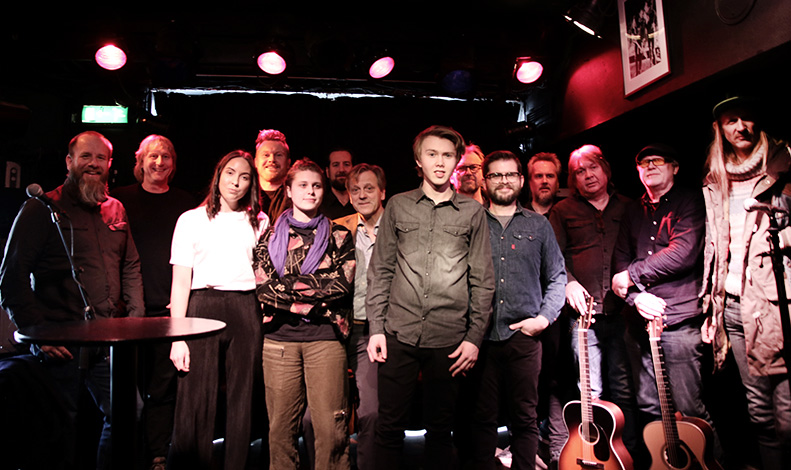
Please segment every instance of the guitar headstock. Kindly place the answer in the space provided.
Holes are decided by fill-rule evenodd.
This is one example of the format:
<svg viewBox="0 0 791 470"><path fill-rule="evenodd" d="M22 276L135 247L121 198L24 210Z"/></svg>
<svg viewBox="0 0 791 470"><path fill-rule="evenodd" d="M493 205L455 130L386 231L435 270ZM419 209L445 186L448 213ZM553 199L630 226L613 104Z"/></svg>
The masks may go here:
<svg viewBox="0 0 791 470"><path fill-rule="evenodd" d="M659 339L664 328L663 320L662 316L657 316L648 322L647 327L646 326L650 339Z"/></svg>
<svg viewBox="0 0 791 470"><path fill-rule="evenodd" d="M586 312L582 313L580 317L578 325L579 329L586 330L590 328L593 322L594 308L595 303L592 296L586 295Z"/></svg>

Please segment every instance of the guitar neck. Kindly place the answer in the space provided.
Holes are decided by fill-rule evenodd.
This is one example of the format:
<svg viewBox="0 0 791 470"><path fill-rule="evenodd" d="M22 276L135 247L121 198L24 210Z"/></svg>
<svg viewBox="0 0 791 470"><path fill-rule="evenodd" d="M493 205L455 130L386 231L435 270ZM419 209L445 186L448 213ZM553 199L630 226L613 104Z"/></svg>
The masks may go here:
<svg viewBox="0 0 791 470"><path fill-rule="evenodd" d="M659 337L651 336L650 341L653 363L662 416L663 427L665 438L669 453L675 452L678 447L679 439L674 406L670 389L669 382L665 368L664 355ZM672 455L670 461L675 461Z"/></svg>
<svg viewBox="0 0 791 470"><path fill-rule="evenodd" d="M588 346L588 330L580 328L577 332L578 334L579 356L581 404L581 416L583 437L588 441L590 440L590 425L593 421L592 393L590 383L590 372Z"/></svg>

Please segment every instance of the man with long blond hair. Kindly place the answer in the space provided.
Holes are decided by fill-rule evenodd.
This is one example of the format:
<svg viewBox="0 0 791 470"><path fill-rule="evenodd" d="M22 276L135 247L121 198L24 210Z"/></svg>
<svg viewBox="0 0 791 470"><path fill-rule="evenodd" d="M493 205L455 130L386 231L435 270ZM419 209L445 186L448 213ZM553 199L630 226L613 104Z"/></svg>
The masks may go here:
<svg viewBox="0 0 791 470"><path fill-rule="evenodd" d="M139 183L114 189L111 195L122 202L129 218L131 232L139 252L143 279L146 316L153 317L170 316L170 292L172 269L169 262L172 237L179 216L197 205L193 196L187 192L171 185L176 169L177 157L173 143L165 136L152 134L142 140L135 154L134 176ZM150 470L164 470L172 432L176 395L176 371L169 358L171 344L165 343L148 344L139 347L139 385L143 403L142 426L144 430L145 452Z"/></svg>
<svg viewBox="0 0 791 470"><path fill-rule="evenodd" d="M716 369L723 366L728 350L732 349L746 393L750 418L755 427L763 469L786 469L791 467L791 392L789 388L788 367L783 358L783 337L776 285L769 253L770 214L748 210L744 202L750 198L787 209L791 206L791 185L790 178L791 152L787 145L773 140L762 129L758 119L756 101L745 97L732 97L717 104L713 110L714 139L709 149L703 190L707 212L703 288L703 310L709 315L702 329L703 341L713 344ZM779 235L783 246L791 246L791 230L786 216L778 219L782 229Z"/></svg>

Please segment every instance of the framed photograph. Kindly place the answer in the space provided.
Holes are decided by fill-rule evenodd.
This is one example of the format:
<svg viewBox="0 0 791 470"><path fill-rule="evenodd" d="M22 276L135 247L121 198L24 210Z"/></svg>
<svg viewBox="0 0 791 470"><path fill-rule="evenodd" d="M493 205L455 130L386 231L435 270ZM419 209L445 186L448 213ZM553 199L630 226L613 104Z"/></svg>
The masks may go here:
<svg viewBox="0 0 791 470"><path fill-rule="evenodd" d="M663 0L617 0L620 25L620 38L622 65L624 84L624 95L628 96L670 73L667 39L663 11Z"/></svg>

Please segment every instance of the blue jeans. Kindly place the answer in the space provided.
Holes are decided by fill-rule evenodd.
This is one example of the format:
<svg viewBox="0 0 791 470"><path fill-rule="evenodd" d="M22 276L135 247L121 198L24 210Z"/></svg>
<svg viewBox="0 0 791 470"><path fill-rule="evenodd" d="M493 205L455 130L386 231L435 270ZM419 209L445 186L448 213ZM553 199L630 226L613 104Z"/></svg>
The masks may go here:
<svg viewBox="0 0 791 470"><path fill-rule="evenodd" d="M764 376L754 376L749 374L747 362L746 347L739 299L730 295L726 297L724 316L724 324L745 390L750 418L754 425L764 470L791 468L791 392L789 388L789 380L786 375Z"/></svg>
<svg viewBox="0 0 791 470"><path fill-rule="evenodd" d="M69 361L62 361L49 358L35 346L30 349L41 359L51 374L58 389L62 392L62 396L71 424L71 432L67 433L71 440L69 448L73 455L64 457L66 461L76 459L76 423L81 386L84 384L90 393L96 405L103 414L103 427L100 438L97 454L96 468L102 470L110 468L111 431L112 413L110 395L110 369L109 356L105 354L103 348L86 348L84 354L88 355L89 367L84 371L79 370L80 354L80 348L74 346L68 348L74 359Z"/></svg>
<svg viewBox="0 0 791 470"><path fill-rule="evenodd" d="M661 344L664 354L665 369L670 382L670 388L675 409L686 416L702 418L714 426L702 399L702 379L701 372L704 344L701 339L700 325L703 321L689 323L675 327L667 327L661 334ZM636 319L629 326L626 338L627 348L634 372L638 405L641 410L655 420L661 419L661 411L649 339L643 318L635 313Z"/></svg>

